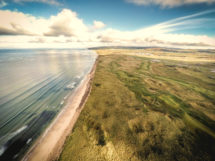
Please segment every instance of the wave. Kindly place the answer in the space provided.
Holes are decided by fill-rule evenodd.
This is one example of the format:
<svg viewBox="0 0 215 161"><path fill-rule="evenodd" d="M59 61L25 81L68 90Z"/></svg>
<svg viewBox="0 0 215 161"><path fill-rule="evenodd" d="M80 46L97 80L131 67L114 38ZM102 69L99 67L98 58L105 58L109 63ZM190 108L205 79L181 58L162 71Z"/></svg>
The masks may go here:
<svg viewBox="0 0 215 161"><path fill-rule="evenodd" d="M61 101L60 105L63 105L64 104L64 100L62 101Z"/></svg>
<svg viewBox="0 0 215 161"><path fill-rule="evenodd" d="M5 152L6 148L6 146L2 146L0 149L0 156Z"/></svg>
<svg viewBox="0 0 215 161"><path fill-rule="evenodd" d="M32 140L32 138L29 138L26 143L27 144L29 144Z"/></svg>
<svg viewBox="0 0 215 161"><path fill-rule="evenodd" d="M4 153L7 148L7 145L8 141L9 141L17 135L21 133L23 131L29 126L26 125L24 126L23 126L15 131L2 137L1 136L1 140L3 140L3 143L3 144L0 148L0 156ZM3 139L5 139L4 141Z"/></svg>
<svg viewBox="0 0 215 161"><path fill-rule="evenodd" d="M81 75L76 76L75 78L79 79L83 76Z"/></svg>
<svg viewBox="0 0 215 161"><path fill-rule="evenodd" d="M66 89L73 89L77 83L78 82L74 82L70 83L70 84L66 86Z"/></svg>

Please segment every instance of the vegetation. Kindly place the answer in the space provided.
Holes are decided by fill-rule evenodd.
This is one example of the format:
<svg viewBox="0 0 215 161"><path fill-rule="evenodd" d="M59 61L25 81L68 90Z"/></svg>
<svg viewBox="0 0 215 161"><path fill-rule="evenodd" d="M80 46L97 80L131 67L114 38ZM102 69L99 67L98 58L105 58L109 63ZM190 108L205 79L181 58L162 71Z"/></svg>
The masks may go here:
<svg viewBox="0 0 215 161"><path fill-rule="evenodd" d="M65 146L59 160L84 161L138 161L142 160L151 161L173 161L171 160L186 161L198 160L210 161L215 160L215 79L215 73L211 71L215 70L215 63L211 62L203 62L205 63L160 59L148 58L118 54L101 54L99 58L90 96L71 134L67 139ZM99 53L111 52L110 50L96 51Z"/></svg>

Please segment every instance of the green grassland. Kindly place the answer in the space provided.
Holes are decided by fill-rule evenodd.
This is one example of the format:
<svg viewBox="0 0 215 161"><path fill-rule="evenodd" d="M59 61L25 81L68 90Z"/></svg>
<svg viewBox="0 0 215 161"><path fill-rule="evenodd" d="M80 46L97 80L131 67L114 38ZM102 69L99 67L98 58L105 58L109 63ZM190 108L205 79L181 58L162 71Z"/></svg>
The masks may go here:
<svg viewBox="0 0 215 161"><path fill-rule="evenodd" d="M215 70L215 62L206 63L181 61L165 59L161 60L121 54L114 54L106 55L104 54L99 56L96 72L92 86L92 90L87 102L70 136L68 137L59 160L64 161L138 161L142 160L151 161L210 161L215 160L215 73L211 71Z"/></svg>

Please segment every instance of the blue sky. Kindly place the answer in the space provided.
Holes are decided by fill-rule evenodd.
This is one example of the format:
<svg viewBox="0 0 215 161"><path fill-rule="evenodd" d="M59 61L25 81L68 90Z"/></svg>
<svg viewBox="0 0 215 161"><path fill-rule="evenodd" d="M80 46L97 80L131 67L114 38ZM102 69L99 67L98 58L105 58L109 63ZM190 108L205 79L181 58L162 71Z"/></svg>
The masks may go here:
<svg viewBox="0 0 215 161"><path fill-rule="evenodd" d="M128 3L124 0L64 0L58 1L61 5L52 5L44 3L32 2L28 2L16 3L15 4L13 0L9 0L7 5L2 9L16 10L36 16L46 17L50 17L52 15L57 13L64 8L70 9L78 13L78 14L86 23L90 24L93 20L97 19L102 21L106 23L107 25L117 29L124 30L133 30L152 25L165 21L179 17L188 15L215 8L215 4L210 4L204 3L198 4L184 5L177 7L166 7L164 8L159 5L153 5L153 4L145 6L146 5L137 5ZM215 35L215 30L206 31L208 35ZM215 13L208 15L206 15L215 18ZM196 35L199 31L198 28ZM210 27L215 27L214 25Z"/></svg>
<svg viewBox="0 0 215 161"><path fill-rule="evenodd" d="M48 0L7 0L9 1L0 0L0 10L4 11L8 10L12 12L18 12L38 18L50 19L51 16L55 16L60 13L64 9L66 9L76 13L78 18L82 20L85 25L89 27L89 26L93 25L94 21L100 21L105 24L105 30L111 29L116 30L120 32L132 32L157 25L165 22L171 20L181 17L192 15L197 13L201 13L207 11L212 11L205 14L201 14L197 16L187 19L183 20L183 25L178 25L173 29L168 30L166 33L171 34L189 35L198 36L207 36L210 38L215 38L215 11L213 11L215 9L215 0L202 0L203 3L199 3L199 0L178 0L180 1L172 0L174 1L166 0L161 1L159 0ZM5 33L3 36L7 36ZM22 35L21 33L16 35ZM1 22L0 25L1 28Z"/></svg>

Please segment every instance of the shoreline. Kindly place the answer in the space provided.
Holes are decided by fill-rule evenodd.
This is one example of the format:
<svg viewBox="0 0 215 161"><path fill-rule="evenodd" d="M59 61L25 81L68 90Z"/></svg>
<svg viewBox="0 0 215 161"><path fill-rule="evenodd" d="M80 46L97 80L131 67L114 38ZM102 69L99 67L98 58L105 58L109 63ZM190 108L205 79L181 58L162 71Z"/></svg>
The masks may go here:
<svg viewBox="0 0 215 161"><path fill-rule="evenodd" d="M92 79L93 79L97 64L98 59L98 55L91 70L90 71L80 83L79 85L72 94L68 100L67 104L66 105L53 121L40 137L39 137L33 145L27 152L21 160L24 161L39 161L37 160L46 161L56 160L58 159L60 155L65 141L67 137L71 132L78 118L80 113L83 108L86 101L90 93L91 89Z"/></svg>

